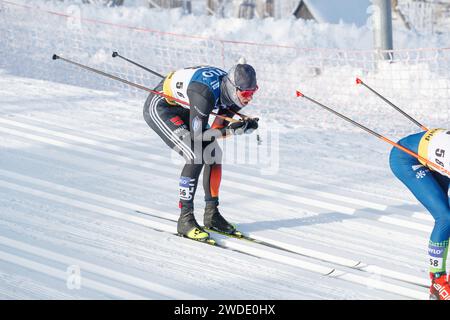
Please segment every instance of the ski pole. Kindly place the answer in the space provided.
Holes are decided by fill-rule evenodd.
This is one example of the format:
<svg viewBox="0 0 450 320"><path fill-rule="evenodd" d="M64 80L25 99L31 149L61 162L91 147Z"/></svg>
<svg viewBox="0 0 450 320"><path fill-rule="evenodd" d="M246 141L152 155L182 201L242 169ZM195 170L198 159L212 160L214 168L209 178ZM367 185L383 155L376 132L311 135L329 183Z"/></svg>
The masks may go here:
<svg viewBox="0 0 450 320"><path fill-rule="evenodd" d="M70 60L59 56L54 54L52 58L54 61L59 59L66 62L77 66L84 69L104 76L124 83L131 86L163 97L170 100L175 101L186 106L186 107L190 107L189 103L180 99L170 96L158 91L150 89L144 86L131 82L127 80L107 73L76 62ZM215 116L223 119L229 122L238 122L239 120L224 116L211 112L211 114Z"/></svg>
<svg viewBox="0 0 450 320"><path fill-rule="evenodd" d="M396 110L406 117L411 121L421 128L422 130L426 131L430 130L424 126L405 112L398 107L382 95L365 83L359 78L356 78L356 83L364 86L391 106Z"/></svg>
<svg viewBox="0 0 450 320"><path fill-rule="evenodd" d="M151 73L156 76L161 77L159 78L164 78L164 76L159 73L148 68L142 65L127 58L121 55L117 52L113 52L112 55L113 58L118 57L126 61L143 69Z"/></svg>
<svg viewBox="0 0 450 320"><path fill-rule="evenodd" d="M450 172L444 168L422 157L409 149L404 147L399 144L394 142L391 140L372 130L349 118L340 113L309 97L297 90L296 93L297 97L301 97L306 99L319 106L334 114L352 124L360 128L382 140L403 151L408 154L425 163L429 166L434 168L444 173L450 177Z"/></svg>

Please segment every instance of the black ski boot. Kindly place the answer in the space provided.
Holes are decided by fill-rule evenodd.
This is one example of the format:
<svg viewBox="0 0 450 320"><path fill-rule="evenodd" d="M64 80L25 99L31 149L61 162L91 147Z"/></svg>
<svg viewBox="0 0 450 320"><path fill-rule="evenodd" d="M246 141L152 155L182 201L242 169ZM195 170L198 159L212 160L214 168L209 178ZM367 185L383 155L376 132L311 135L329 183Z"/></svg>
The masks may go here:
<svg viewBox="0 0 450 320"><path fill-rule="evenodd" d="M219 204L217 199L212 201L206 201L204 217L204 226L209 229L228 234L234 234L236 231L236 227L226 221L219 212L218 207Z"/></svg>
<svg viewBox="0 0 450 320"><path fill-rule="evenodd" d="M181 212L180 217L177 224L177 231L180 236L186 237L195 240L202 241L206 241L209 239L210 235L199 226L195 218L194 213L193 204L187 203L189 204L182 204Z"/></svg>

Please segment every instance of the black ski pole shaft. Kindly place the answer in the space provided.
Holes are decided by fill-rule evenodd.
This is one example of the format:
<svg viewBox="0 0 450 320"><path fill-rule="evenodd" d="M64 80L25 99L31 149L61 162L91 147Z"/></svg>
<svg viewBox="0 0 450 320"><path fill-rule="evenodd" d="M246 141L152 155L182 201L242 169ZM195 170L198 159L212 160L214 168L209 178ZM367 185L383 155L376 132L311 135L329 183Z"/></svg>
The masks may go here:
<svg viewBox="0 0 450 320"><path fill-rule="evenodd" d="M313 99L305 95L299 91L296 91L297 97L302 97L321 107L343 119L360 128L369 133L386 142L408 154L425 163L429 166L446 174L446 175L450 175L450 171L447 170L441 166L434 163L427 159L422 157L409 149L404 147L397 143L396 143L380 134L370 129L347 117L336 111Z"/></svg>
<svg viewBox="0 0 450 320"><path fill-rule="evenodd" d="M411 121L418 126L423 130L428 131L428 128L427 128L420 123L398 107L378 92L372 88L360 79L358 78L357 77L356 82L357 84L361 84L384 101L387 103Z"/></svg>
<svg viewBox="0 0 450 320"><path fill-rule="evenodd" d="M55 54L54 54L52 58L54 60L58 60L58 59L77 66L84 69L104 76L124 83L131 86L135 87L139 89L147 91L151 93L159 93L155 91L138 84L131 82L127 80L107 73L90 67L73 61L59 56Z"/></svg>
<svg viewBox="0 0 450 320"><path fill-rule="evenodd" d="M145 70L151 73L156 76L161 77L159 78L164 78L164 76L159 73L144 66L123 56L118 53L116 51L112 53L112 56L113 58L118 57L128 62Z"/></svg>
<svg viewBox="0 0 450 320"><path fill-rule="evenodd" d="M349 122L354 125L377 137L381 139L382 137L381 135L370 129L347 117L329 107L328 107L321 103L305 95L299 91L296 92L297 96L298 97L302 97L325 109L330 112L334 114L348 122Z"/></svg>
<svg viewBox="0 0 450 320"><path fill-rule="evenodd" d="M144 86L131 82L127 80L110 74L102 71L76 62L59 56L55 54L52 57L53 60L58 60L58 59L77 66L86 70L102 75L111 79L116 80L136 88L158 95L172 101L175 101L186 106L186 107L190 107L189 103L180 99L170 96L158 91L150 89ZM230 122L237 122L238 120L211 112L210 114L226 120Z"/></svg>

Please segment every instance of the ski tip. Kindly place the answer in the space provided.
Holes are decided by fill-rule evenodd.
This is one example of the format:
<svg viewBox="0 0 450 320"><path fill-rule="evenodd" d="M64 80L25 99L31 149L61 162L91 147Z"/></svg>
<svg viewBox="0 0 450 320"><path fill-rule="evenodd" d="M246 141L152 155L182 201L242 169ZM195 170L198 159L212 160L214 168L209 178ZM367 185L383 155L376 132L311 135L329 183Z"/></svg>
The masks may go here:
<svg viewBox="0 0 450 320"><path fill-rule="evenodd" d="M53 54L52 59L55 60L59 59L61 57L57 56L59 55Z"/></svg>
<svg viewBox="0 0 450 320"><path fill-rule="evenodd" d="M303 97L304 95L298 90L296 90L296 96L299 97Z"/></svg>
<svg viewBox="0 0 450 320"><path fill-rule="evenodd" d="M191 238L185 235L180 233L176 233L176 235L182 238L183 238L198 242L215 246L217 244L216 240L210 237L202 238Z"/></svg>
<svg viewBox="0 0 450 320"><path fill-rule="evenodd" d="M359 78L356 78L356 84L362 84L363 81Z"/></svg>
<svg viewBox="0 0 450 320"><path fill-rule="evenodd" d="M118 52L114 51L112 54L112 56L113 58L118 56Z"/></svg>
<svg viewBox="0 0 450 320"><path fill-rule="evenodd" d="M244 237L243 233L239 231L236 230L232 235L236 236L236 237L240 238Z"/></svg>

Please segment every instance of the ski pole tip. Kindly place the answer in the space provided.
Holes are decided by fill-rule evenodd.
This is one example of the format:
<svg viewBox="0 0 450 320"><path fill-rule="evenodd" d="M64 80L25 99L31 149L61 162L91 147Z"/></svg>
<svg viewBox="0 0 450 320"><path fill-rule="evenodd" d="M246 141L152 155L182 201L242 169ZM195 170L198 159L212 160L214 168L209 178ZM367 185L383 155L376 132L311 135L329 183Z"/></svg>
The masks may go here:
<svg viewBox="0 0 450 320"><path fill-rule="evenodd" d="M58 55L54 54L52 57L53 60L56 60L60 58Z"/></svg>
<svg viewBox="0 0 450 320"><path fill-rule="evenodd" d="M118 56L118 52L113 52L112 55L113 58Z"/></svg>
<svg viewBox="0 0 450 320"><path fill-rule="evenodd" d="M299 97L303 97L304 96L298 89L296 92L296 96Z"/></svg>
<svg viewBox="0 0 450 320"><path fill-rule="evenodd" d="M363 81L359 78L356 78L356 84L362 84Z"/></svg>

